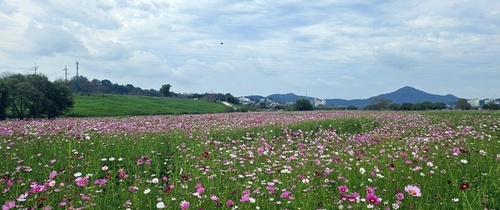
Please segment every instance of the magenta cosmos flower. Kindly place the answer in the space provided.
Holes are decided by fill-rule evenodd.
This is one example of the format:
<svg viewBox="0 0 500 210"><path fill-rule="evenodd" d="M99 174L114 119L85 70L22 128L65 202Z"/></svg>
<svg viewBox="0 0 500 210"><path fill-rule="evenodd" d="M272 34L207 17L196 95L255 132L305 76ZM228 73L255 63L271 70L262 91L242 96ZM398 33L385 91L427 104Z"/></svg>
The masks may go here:
<svg viewBox="0 0 500 210"><path fill-rule="evenodd" d="M75 181L78 186L82 187L86 186L89 182L89 178L83 177L77 177Z"/></svg>
<svg viewBox="0 0 500 210"><path fill-rule="evenodd" d="M189 209L190 205L190 203L184 200L180 203L180 208L181 210L185 210Z"/></svg>
<svg viewBox="0 0 500 210"><path fill-rule="evenodd" d="M420 197L422 196L421 189L416 185L410 185L412 184L405 186L405 191L411 195L416 197Z"/></svg>
<svg viewBox="0 0 500 210"><path fill-rule="evenodd" d="M348 192L348 187L345 185L340 186L338 187L338 191L342 194L344 194Z"/></svg>
<svg viewBox="0 0 500 210"><path fill-rule="evenodd" d="M376 205L380 203L381 199L375 195L373 194L368 194L366 197L366 201L371 204Z"/></svg>

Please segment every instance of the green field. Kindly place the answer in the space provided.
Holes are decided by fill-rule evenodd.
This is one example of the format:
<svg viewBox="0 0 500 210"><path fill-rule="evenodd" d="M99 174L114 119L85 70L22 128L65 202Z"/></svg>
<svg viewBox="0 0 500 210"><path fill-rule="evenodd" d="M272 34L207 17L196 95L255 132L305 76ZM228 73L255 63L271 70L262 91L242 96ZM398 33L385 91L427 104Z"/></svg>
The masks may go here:
<svg viewBox="0 0 500 210"><path fill-rule="evenodd" d="M212 113L226 112L226 106L221 103L201 100L183 99L178 99L162 97L134 96L103 94L94 94L90 95L86 94L74 94L74 108L65 115L68 117L92 117L115 116L130 116L153 115L191 114Z"/></svg>
<svg viewBox="0 0 500 210"><path fill-rule="evenodd" d="M55 120L5 121L0 125L0 203L3 209L224 209L455 209L500 209L500 112L413 112L313 111L308 112L261 112L125 117L78 118L60 118Z"/></svg>

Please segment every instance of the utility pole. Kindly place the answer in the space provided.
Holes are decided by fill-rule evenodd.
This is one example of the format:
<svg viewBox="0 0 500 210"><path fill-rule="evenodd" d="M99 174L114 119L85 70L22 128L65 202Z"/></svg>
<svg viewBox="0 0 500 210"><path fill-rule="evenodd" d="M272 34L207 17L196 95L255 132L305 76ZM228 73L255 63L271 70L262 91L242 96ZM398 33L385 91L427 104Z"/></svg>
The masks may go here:
<svg viewBox="0 0 500 210"><path fill-rule="evenodd" d="M34 71L35 76L36 74L37 69L39 69L39 66L36 65L36 62L34 67L31 67L32 71L33 69Z"/></svg>
<svg viewBox="0 0 500 210"><path fill-rule="evenodd" d="M63 69L65 72L65 83L67 83L68 70L66 64L64 69Z"/></svg>
<svg viewBox="0 0 500 210"><path fill-rule="evenodd" d="M76 76L78 79L79 76L79 72L78 74L79 66L78 68L79 63L77 60L76 65Z"/></svg>

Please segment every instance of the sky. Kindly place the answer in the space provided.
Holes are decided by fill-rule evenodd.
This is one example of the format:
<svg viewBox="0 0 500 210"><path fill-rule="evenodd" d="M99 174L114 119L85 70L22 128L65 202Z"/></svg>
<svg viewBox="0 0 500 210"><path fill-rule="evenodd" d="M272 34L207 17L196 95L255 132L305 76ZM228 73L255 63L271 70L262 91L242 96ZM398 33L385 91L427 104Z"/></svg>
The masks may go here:
<svg viewBox="0 0 500 210"><path fill-rule="evenodd" d="M64 67L68 68L69 77L76 76L76 62L79 62L79 74L90 79L108 80L123 85L130 84L143 89L159 89L164 84L170 84L174 93L230 93L235 96L261 95L265 96L276 93L290 93L326 99L362 99L394 91L407 85L429 93L442 95L451 94L463 98L500 98L500 2L496 0L370 0L325 0L317 1L295 0L147 0L0 0L0 72L31 74L36 72L44 74L52 80L64 78Z"/></svg>

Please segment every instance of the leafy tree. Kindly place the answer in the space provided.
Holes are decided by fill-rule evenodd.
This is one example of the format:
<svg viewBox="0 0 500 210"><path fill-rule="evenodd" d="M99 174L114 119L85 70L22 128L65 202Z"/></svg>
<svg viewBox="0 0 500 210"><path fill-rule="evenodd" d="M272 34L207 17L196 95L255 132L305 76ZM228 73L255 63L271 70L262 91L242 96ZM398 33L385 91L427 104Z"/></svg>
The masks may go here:
<svg viewBox="0 0 500 210"><path fill-rule="evenodd" d="M165 84L160 88L160 92L161 92L163 96L168 97L170 93L170 91L171 85L169 84Z"/></svg>
<svg viewBox="0 0 500 210"><path fill-rule="evenodd" d="M6 119L6 112L8 104L8 90L7 86L3 80L1 78L0 80L0 120L2 120Z"/></svg>
<svg viewBox="0 0 500 210"><path fill-rule="evenodd" d="M413 109L413 105L412 103L404 102L406 103L402 103L400 107L400 110L404 110L406 111L411 110Z"/></svg>
<svg viewBox="0 0 500 210"><path fill-rule="evenodd" d="M455 105L455 107L456 109L467 110L471 109L472 105L467 102L467 99L458 99Z"/></svg>
<svg viewBox="0 0 500 210"><path fill-rule="evenodd" d="M313 104L308 99L304 98L299 98L301 99L297 99L294 104L294 109L298 111L314 110L313 109Z"/></svg>
<svg viewBox="0 0 500 210"><path fill-rule="evenodd" d="M388 109L389 104L391 104L391 100L385 98L377 97L373 99L368 106L365 107L366 110L384 110Z"/></svg>
<svg viewBox="0 0 500 210"><path fill-rule="evenodd" d="M447 105L445 103L441 102L437 102L433 104L433 110L442 110L447 108Z"/></svg>
<svg viewBox="0 0 500 210"><path fill-rule="evenodd" d="M70 89L62 82L58 82L56 81L55 83L54 81L50 91L46 93L45 94L50 102L50 106L46 109L48 119L49 118L53 118L61 115L73 107L74 103L72 93Z"/></svg>
<svg viewBox="0 0 500 210"><path fill-rule="evenodd" d="M359 108L353 105L350 105L345 108L348 110L356 110Z"/></svg>
<svg viewBox="0 0 500 210"><path fill-rule="evenodd" d="M489 103L483 105L482 108L482 109L493 110L500 110L500 105L493 102L489 102Z"/></svg>
<svg viewBox="0 0 500 210"><path fill-rule="evenodd" d="M226 93L225 96L226 97L226 101L234 104L240 104L240 103L239 99L235 97L231 94L230 93Z"/></svg>
<svg viewBox="0 0 500 210"><path fill-rule="evenodd" d="M266 102L260 102L259 105L260 108L265 109L267 108L267 106Z"/></svg>
<svg viewBox="0 0 500 210"><path fill-rule="evenodd" d="M85 77L81 75L77 76L79 77L73 77L69 82L70 89L74 92L79 93L91 93L92 88L92 83Z"/></svg>
<svg viewBox="0 0 500 210"><path fill-rule="evenodd" d="M377 97L371 101L371 104L373 104L377 106L379 110L384 110L388 108L392 101L386 98Z"/></svg>
<svg viewBox="0 0 500 210"><path fill-rule="evenodd" d="M433 103L429 101L423 101L425 102L421 102L421 109L419 110L430 110L434 109Z"/></svg>
<svg viewBox="0 0 500 210"><path fill-rule="evenodd" d="M73 100L70 89L63 83L51 83L46 76L40 75L29 75L25 76L20 74L16 74L5 78L4 80L9 91L8 100L8 105L12 113L19 119L43 117L47 117L52 118L60 115L73 106Z"/></svg>
<svg viewBox="0 0 500 210"><path fill-rule="evenodd" d="M392 103L388 105L388 109L391 110L400 110L401 105L397 103Z"/></svg>

